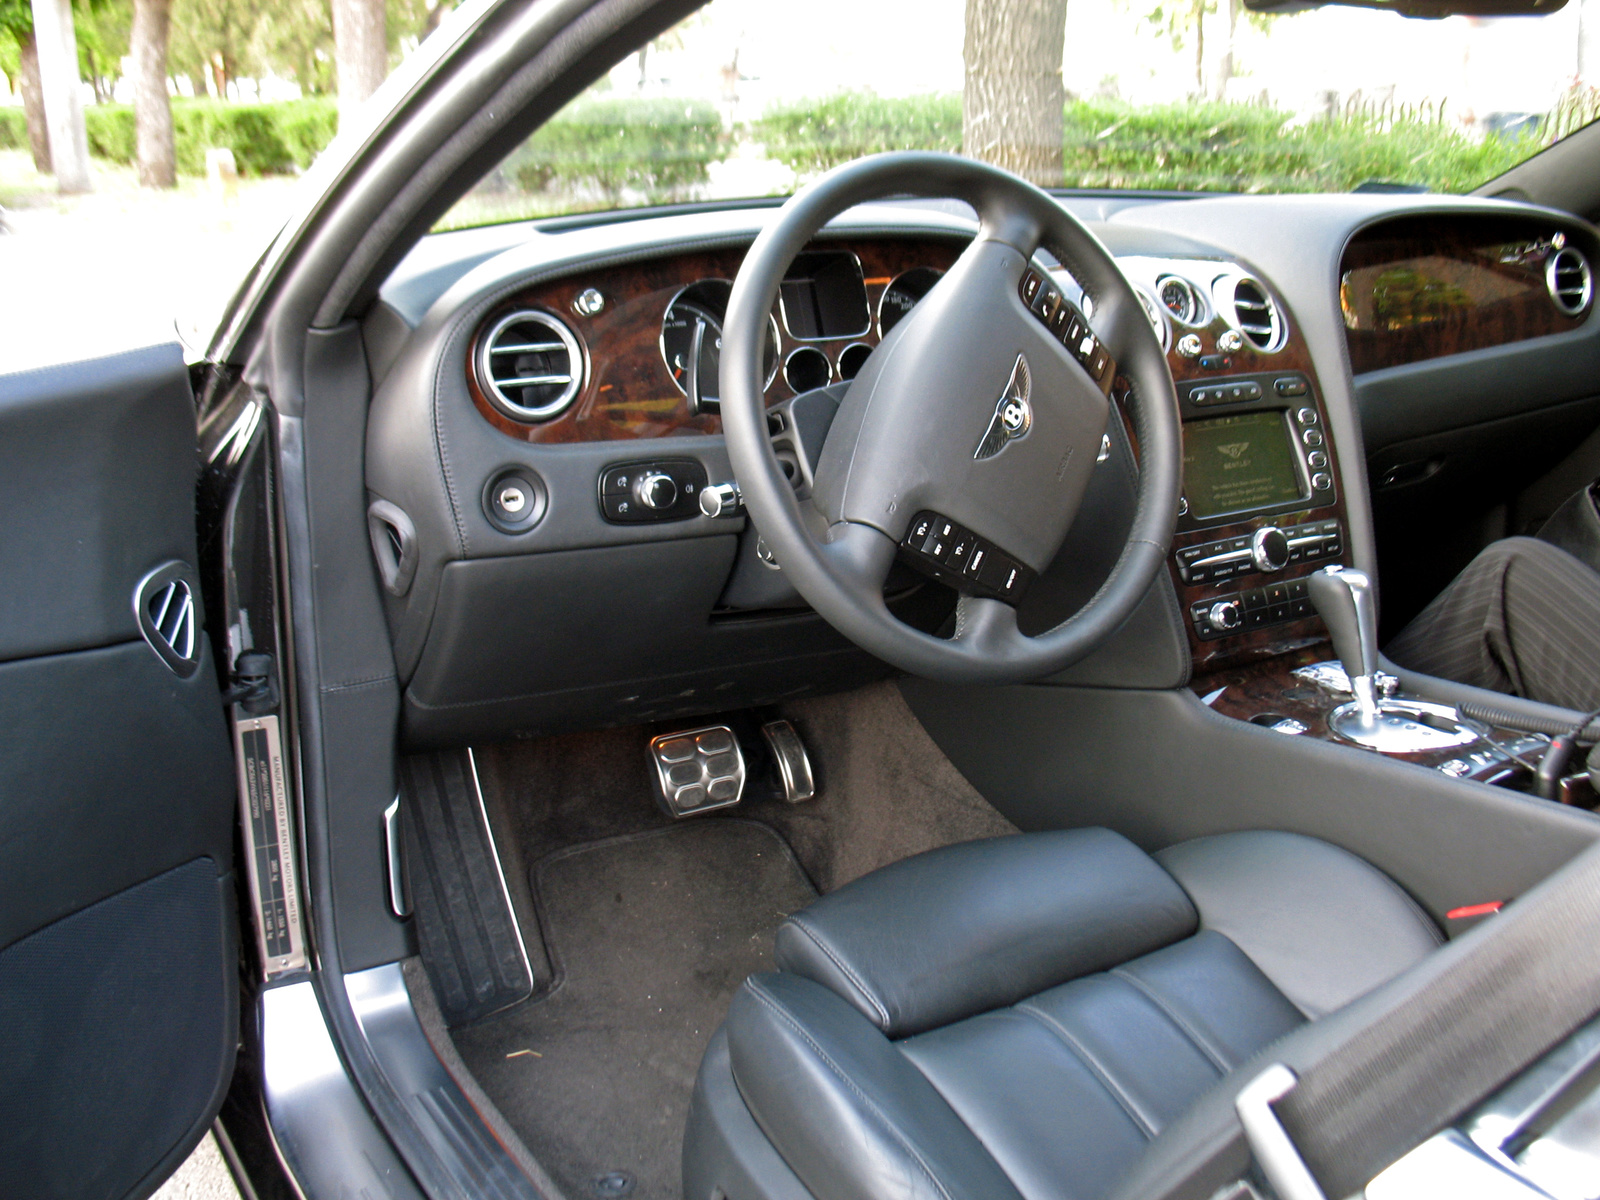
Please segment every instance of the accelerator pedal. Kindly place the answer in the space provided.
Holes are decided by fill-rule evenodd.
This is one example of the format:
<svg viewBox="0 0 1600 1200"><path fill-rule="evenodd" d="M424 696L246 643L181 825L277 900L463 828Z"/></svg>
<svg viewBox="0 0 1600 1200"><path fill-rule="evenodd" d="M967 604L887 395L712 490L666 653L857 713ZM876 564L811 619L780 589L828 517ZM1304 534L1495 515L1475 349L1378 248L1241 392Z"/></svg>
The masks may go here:
<svg viewBox="0 0 1600 1200"><path fill-rule="evenodd" d="M719 725L659 735L650 740L649 749L658 787L658 800L665 811L674 818L683 818L738 804L743 795L747 775L744 757L737 738L729 726Z"/></svg>

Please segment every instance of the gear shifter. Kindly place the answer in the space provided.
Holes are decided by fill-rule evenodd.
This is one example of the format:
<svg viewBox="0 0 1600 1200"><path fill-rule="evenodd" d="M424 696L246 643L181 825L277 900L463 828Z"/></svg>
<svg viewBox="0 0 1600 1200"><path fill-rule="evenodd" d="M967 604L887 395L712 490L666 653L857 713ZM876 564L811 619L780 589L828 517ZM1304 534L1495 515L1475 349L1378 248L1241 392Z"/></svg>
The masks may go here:
<svg viewBox="0 0 1600 1200"><path fill-rule="evenodd" d="M1377 613L1371 578L1360 570L1332 565L1311 575L1307 580L1310 599L1330 632L1334 649L1343 666L1355 701L1337 707L1328 717L1329 728L1344 740L1386 753L1415 753L1465 744L1477 740L1478 733L1459 723L1451 709L1424 701L1380 698L1378 683Z"/></svg>
<svg viewBox="0 0 1600 1200"><path fill-rule="evenodd" d="M1379 711L1375 676L1378 662L1376 607L1370 578L1364 571L1338 566L1330 566L1311 575L1307 581L1310 599L1329 630L1335 653L1343 665L1354 695L1362 727L1370 729L1375 726Z"/></svg>

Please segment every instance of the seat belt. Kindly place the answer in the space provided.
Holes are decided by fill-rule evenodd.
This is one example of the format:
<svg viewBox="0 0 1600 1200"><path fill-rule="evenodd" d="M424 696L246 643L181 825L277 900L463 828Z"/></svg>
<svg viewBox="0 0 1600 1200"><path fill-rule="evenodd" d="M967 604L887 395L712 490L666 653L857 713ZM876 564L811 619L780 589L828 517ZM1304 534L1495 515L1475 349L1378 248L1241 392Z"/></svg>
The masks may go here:
<svg viewBox="0 0 1600 1200"><path fill-rule="evenodd" d="M1395 997L1388 1008L1296 1074L1276 1063L1239 1092L1236 1107L1258 1164L1283 1200L1322 1200L1357 1195L1376 1175L1495 1092L1600 1012L1600 843L1594 845L1482 926L1438 951L1411 986Z"/></svg>

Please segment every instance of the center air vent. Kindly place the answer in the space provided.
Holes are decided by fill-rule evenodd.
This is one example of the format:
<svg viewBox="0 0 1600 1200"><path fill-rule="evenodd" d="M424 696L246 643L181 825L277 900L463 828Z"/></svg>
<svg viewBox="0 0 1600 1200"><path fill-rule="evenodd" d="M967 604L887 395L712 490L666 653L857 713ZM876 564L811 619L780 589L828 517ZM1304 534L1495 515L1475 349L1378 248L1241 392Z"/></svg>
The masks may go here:
<svg viewBox="0 0 1600 1200"><path fill-rule="evenodd" d="M500 318L480 342L477 365L478 379L488 399L498 409L518 421L543 421L562 413L576 397L583 383L583 354L575 336L562 321L547 313L523 309Z"/></svg>
<svg viewBox="0 0 1600 1200"><path fill-rule="evenodd" d="M1224 281L1222 288L1226 314L1232 317L1231 323L1259 352L1272 353L1281 348L1285 339L1286 330L1278 309L1262 284L1248 276Z"/></svg>
<svg viewBox="0 0 1600 1200"><path fill-rule="evenodd" d="M1592 298L1593 284L1589 262L1579 250L1569 246L1558 251L1548 259L1546 266L1546 285L1553 302L1567 317L1577 317L1586 311Z"/></svg>

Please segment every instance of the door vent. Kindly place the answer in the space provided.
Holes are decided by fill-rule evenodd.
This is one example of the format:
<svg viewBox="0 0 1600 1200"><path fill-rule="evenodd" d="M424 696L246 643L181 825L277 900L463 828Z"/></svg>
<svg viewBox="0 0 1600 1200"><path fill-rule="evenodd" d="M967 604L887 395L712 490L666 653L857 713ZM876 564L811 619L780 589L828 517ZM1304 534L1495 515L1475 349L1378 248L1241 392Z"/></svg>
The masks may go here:
<svg viewBox="0 0 1600 1200"><path fill-rule="evenodd" d="M1286 331L1279 310L1262 284L1248 276L1234 281L1229 292L1232 323L1257 350L1267 354L1282 348Z"/></svg>
<svg viewBox="0 0 1600 1200"><path fill-rule="evenodd" d="M499 318L480 341L477 362L477 379L488 400L498 409L516 421L545 421L565 411L577 397L583 383L584 363L582 350L573 332L560 319L538 310L520 310Z"/></svg>
<svg viewBox="0 0 1600 1200"><path fill-rule="evenodd" d="M1569 246L1559 250L1546 261L1546 285L1552 300L1558 309L1568 317L1578 317L1586 311L1592 299L1593 283L1590 265L1581 251Z"/></svg>
<svg viewBox="0 0 1600 1200"><path fill-rule="evenodd" d="M200 636L200 615L197 609L197 589L191 569L182 561L172 561L157 568L146 575L135 589L134 609L141 635L166 665L182 678L190 678L198 670L202 651Z"/></svg>

